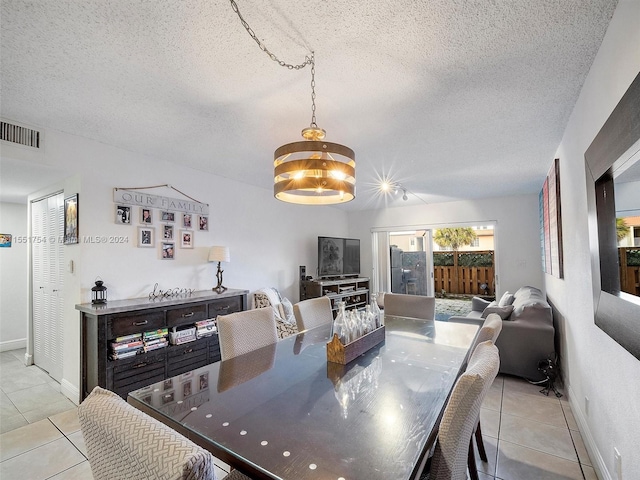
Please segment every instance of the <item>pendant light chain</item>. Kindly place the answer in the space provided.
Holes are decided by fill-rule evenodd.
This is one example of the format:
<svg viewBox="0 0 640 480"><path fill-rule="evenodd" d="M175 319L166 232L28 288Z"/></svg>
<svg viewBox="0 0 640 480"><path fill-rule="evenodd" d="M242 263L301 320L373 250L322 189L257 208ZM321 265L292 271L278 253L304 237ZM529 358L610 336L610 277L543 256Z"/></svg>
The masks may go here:
<svg viewBox="0 0 640 480"><path fill-rule="evenodd" d="M230 0L233 11L237 14L243 26L252 39L256 42L261 50L267 54L270 58L281 66L292 70L294 69L299 70L304 68L308 65L311 65L311 83L312 115L310 127L313 128L317 128L316 117L316 109L315 100L316 96L315 89L315 63L314 52L312 51L310 56L305 56L305 62L297 65L287 63L281 60L274 54L260 41L255 33L240 13L239 9L235 0Z"/></svg>
<svg viewBox="0 0 640 480"><path fill-rule="evenodd" d="M316 109L315 100L316 96L315 89L315 63L314 52L312 51L310 60L311 68L311 88L312 110L312 115L311 122L310 126L313 128L317 128L316 117Z"/></svg>
<svg viewBox="0 0 640 480"><path fill-rule="evenodd" d="M236 3L234 0L230 0L232 8L239 18L243 26L251 37L258 45L262 51L266 53L273 61L277 62L280 66L285 67L291 70L295 69L299 70L313 63L313 52L311 57L306 56L304 63L296 65L288 64L277 57L271 52L267 48L257 37L255 33L242 16Z"/></svg>

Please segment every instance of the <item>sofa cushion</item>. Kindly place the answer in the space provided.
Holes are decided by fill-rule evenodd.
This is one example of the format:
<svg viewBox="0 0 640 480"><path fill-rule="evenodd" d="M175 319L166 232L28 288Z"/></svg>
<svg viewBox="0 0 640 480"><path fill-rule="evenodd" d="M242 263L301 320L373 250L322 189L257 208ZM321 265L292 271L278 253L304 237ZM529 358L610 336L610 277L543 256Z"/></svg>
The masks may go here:
<svg viewBox="0 0 640 480"><path fill-rule="evenodd" d="M513 303L515 296L508 291L506 291L501 298L498 303L498 305L502 307L505 306L511 305Z"/></svg>
<svg viewBox="0 0 640 480"><path fill-rule="evenodd" d="M481 318L485 318L491 314L495 314L499 315L502 320L508 320L512 313L514 309L513 305L499 306L497 305L493 306L489 305L491 306L486 307L482 313Z"/></svg>

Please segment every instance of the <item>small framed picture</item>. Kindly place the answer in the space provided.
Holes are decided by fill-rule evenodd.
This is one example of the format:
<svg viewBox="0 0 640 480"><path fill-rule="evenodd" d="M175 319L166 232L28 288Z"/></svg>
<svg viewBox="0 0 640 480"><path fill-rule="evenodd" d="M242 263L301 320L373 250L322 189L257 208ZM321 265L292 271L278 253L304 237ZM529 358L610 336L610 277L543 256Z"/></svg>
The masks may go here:
<svg viewBox="0 0 640 480"><path fill-rule="evenodd" d="M147 227L139 226L138 229L138 247L153 247L155 244L155 228L151 227Z"/></svg>
<svg viewBox="0 0 640 480"><path fill-rule="evenodd" d="M192 214L184 213L182 216L182 227L185 228L192 228Z"/></svg>
<svg viewBox="0 0 640 480"><path fill-rule="evenodd" d="M180 233L180 244L181 248L193 248L193 231L187 230L181 230Z"/></svg>
<svg viewBox="0 0 640 480"><path fill-rule="evenodd" d="M0 234L0 248L4 247L8 248L12 246L12 234Z"/></svg>
<svg viewBox="0 0 640 480"><path fill-rule="evenodd" d="M169 390L173 388L173 382L172 378L170 378L163 381L163 390L165 391Z"/></svg>
<svg viewBox="0 0 640 480"><path fill-rule="evenodd" d="M161 211L161 220L164 222L175 222L175 214L174 212L166 211Z"/></svg>
<svg viewBox="0 0 640 480"><path fill-rule="evenodd" d="M125 205L116 205L116 211L115 224L131 224L131 206Z"/></svg>
<svg viewBox="0 0 640 480"><path fill-rule="evenodd" d="M171 392L167 392L162 395L162 403L163 405L174 402L175 394L172 390Z"/></svg>
<svg viewBox="0 0 640 480"><path fill-rule="evenodd" d="M141 216L140 221L142 224L146 224L148 225L153 223L152 218L152 211L150 208L146 208L142 207L141 210Z"/></svg>
<svg viewBox="0 0 640 480"><path fill-rule="evenodd" d="M199 387L198 391L200 391L208 389L208 372L204 373L199 375Z"/></svg>
<svg viewBox="0 0 640 480"><path fill-rule="evenodd" d="M199 217L199 221L198 228L200 231L208 231L208 216L206 215L200 215Z"/></svg>
<svg viewBox="0 0 640 480"><path fill-rule="evenodd" d="M166 240L173 240L174 238L174 226L172 225L163 225L163 239Z"/></svg>
<svg viewBox="0 0 640 480"><path fill-rule="evenodd" d="M172 242L162 242L162 259L174 259L175 248L175 244Z"/></svg>
<svg viewBox="0 0 640 480"><path fill-rule="evenodd" d="M64 199L64 237L63 235L64 244L78 244L78 194L74 194Z"/></svg>
<svg viewBox="0 0 640 480"><path fill-rule="evenodd" d="M183 383L182 388L183 394L183 398L185 398L192 395L192 382L190 381Z"/></svg>

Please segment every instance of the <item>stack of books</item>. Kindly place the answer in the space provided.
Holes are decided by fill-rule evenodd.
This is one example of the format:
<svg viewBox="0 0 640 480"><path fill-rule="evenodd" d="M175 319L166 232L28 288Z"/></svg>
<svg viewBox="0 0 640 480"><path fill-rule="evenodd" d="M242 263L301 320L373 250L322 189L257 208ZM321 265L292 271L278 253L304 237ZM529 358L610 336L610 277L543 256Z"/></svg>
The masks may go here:
<svg viewBox="0 0 640 480"><path fill-rule="evenodd" d="M144 346L143 347L144 352L147 352L166 347L168 344L168 328L164 328L156 330L142 333Z"/></svg>
<svg viewBox="0 0 640 480"><path fill-rule="evenodd" d="M197 340L196 339L196 327L191 327L179 330L174 326L171 332L169 340L172 345L178 345Z"/></svg>
<svg viewBox="0 0 640 480"><path fill-rule="evenodd" d="M134 356L142 350L144 346L141 333L134 334L118 337L110 343L110 359L115 360L122 359Z"/></svg>
<svg viewBox="0 0 640 480"><path fill-rule="evenodd" d="M196 322L196 338L200 338L211 335L217 332L217 328L216 324L215 319L209 319Z"/></svg>

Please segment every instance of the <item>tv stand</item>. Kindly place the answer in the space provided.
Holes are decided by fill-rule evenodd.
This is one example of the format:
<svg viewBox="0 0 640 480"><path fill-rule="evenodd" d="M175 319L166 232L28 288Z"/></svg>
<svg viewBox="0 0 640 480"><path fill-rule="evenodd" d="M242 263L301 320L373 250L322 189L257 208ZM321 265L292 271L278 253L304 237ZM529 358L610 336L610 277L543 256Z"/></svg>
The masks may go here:
<svg viewBox="0 0 640 480"><path fill-rule="evenodd" d="M338 307L338 302L345 301L347 309L354 308L364 308L369 302L369 278L355 276L348 278L334 277L327 279L301 280L300 291L300 300L304 300L323 296L327 296L331 301L331 305L335 317Z"/></svg>

